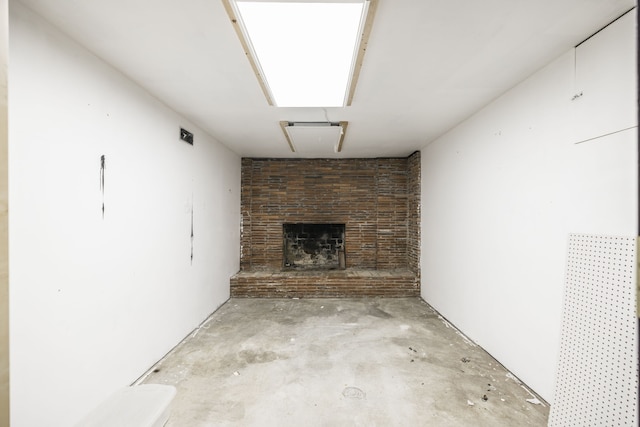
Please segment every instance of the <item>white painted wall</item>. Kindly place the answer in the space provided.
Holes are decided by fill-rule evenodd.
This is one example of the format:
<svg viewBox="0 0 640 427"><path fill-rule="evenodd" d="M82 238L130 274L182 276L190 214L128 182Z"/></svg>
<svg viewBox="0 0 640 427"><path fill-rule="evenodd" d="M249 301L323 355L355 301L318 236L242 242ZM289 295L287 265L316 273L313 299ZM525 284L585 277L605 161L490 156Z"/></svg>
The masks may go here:
<svg viewBox="0 0 640 427"><path fill-rule="evenodd" d="M11 406L13 427L71 425L117 388L132 383L229 297L229 277L239 269L240 158L109 66L14 1L10 9L9 110L10 144L10 208ZM99 173L101 154L106 156L105 187L105 215L102 219ZM195 133L194 147L177 139L180 125ZM190 261L191 206L194 219L194 259Z"/></svg>
<svg viewBox="0 0 640 427"><path fill-rule="evenodd" d="M9 427L9 420L9 304L8 299L9 295L8 260L8 124L7 91L8 49L8 0L0 0L0 427Z"/></svg>
<svg viewBox="0 0 640 427"><path fill-rule="evenodd" d="M635 10L579 47L574 62L574 50L568 52L422 150L422 297L546 399L552 400L560 332L568 233L589 233L634 236L637 231L637 129L631 129L581 144L575 142L636 125ZM582 91L583 96L572 101L573 95Z"/></svg>

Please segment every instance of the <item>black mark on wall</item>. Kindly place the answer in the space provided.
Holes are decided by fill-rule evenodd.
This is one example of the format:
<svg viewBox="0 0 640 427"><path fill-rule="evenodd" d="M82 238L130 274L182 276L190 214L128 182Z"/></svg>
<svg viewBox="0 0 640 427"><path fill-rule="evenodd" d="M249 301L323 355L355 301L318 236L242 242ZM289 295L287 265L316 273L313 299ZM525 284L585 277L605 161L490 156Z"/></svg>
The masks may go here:
<svg viewBox="0 0 640 427"><path fill-rule="evenodd" d="M100 165L101 163L100 170L100 189L102 196L102 218L104 219L105 204L104 201L104 195L105 175L104 177L105 171L105 155L102 155Z"/></svg>
<svg viewBox="0 0 640 427"><path fill-rule="evenodd" d="M190 234L191 248L191 255L190 253L191 264L192 266L194 253L194 248L193 244L194 240L194 234L193 215L193 203L192 201L191 212L191 230Z"/></svg>

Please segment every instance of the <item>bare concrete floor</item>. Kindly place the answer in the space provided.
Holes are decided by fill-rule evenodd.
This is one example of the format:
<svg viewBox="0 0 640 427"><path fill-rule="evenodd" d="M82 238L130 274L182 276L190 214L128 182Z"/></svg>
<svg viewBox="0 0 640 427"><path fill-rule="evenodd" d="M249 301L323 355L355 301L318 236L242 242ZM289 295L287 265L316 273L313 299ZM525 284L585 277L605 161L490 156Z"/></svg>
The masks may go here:
<svg viewBox="0 0 640 427"><path fill-rule="evenodd" d="M231 299L153 369L143 382L175 385L178 389L168 426L427 426L546 426L549 408L481 348L470 342L420 298L367 299Z"/></svg>

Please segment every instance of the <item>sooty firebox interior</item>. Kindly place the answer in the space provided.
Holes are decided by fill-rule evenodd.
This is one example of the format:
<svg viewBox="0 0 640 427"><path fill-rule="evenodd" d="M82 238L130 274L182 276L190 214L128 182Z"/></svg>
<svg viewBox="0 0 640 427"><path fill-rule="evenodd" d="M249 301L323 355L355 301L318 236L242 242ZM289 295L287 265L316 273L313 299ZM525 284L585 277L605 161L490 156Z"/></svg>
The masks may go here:
<svg viewBox="0 0 640 427"><path fill-rule="evenodd" d="M283 224L283 269L310 270L342 269L346 268L345 247L345 224L322 224L297 223L293 224Z"/></svg>

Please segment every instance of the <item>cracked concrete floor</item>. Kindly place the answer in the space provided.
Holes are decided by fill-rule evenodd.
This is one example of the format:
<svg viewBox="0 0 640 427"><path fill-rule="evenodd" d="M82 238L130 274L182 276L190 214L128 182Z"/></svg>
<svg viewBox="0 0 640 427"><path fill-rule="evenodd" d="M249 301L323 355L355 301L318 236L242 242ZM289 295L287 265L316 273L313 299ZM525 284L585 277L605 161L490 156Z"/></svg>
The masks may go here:
<svg viewBox="0 0 640 427"><path fill-rule="evenodd" d="M440 426L546 426L549 408L481 348L472 343L419 298L369 299L231 299L153 368L143 382L174 385L178 389L167 426L193 427L216 426L400 426L417 425Z"/></svg>

